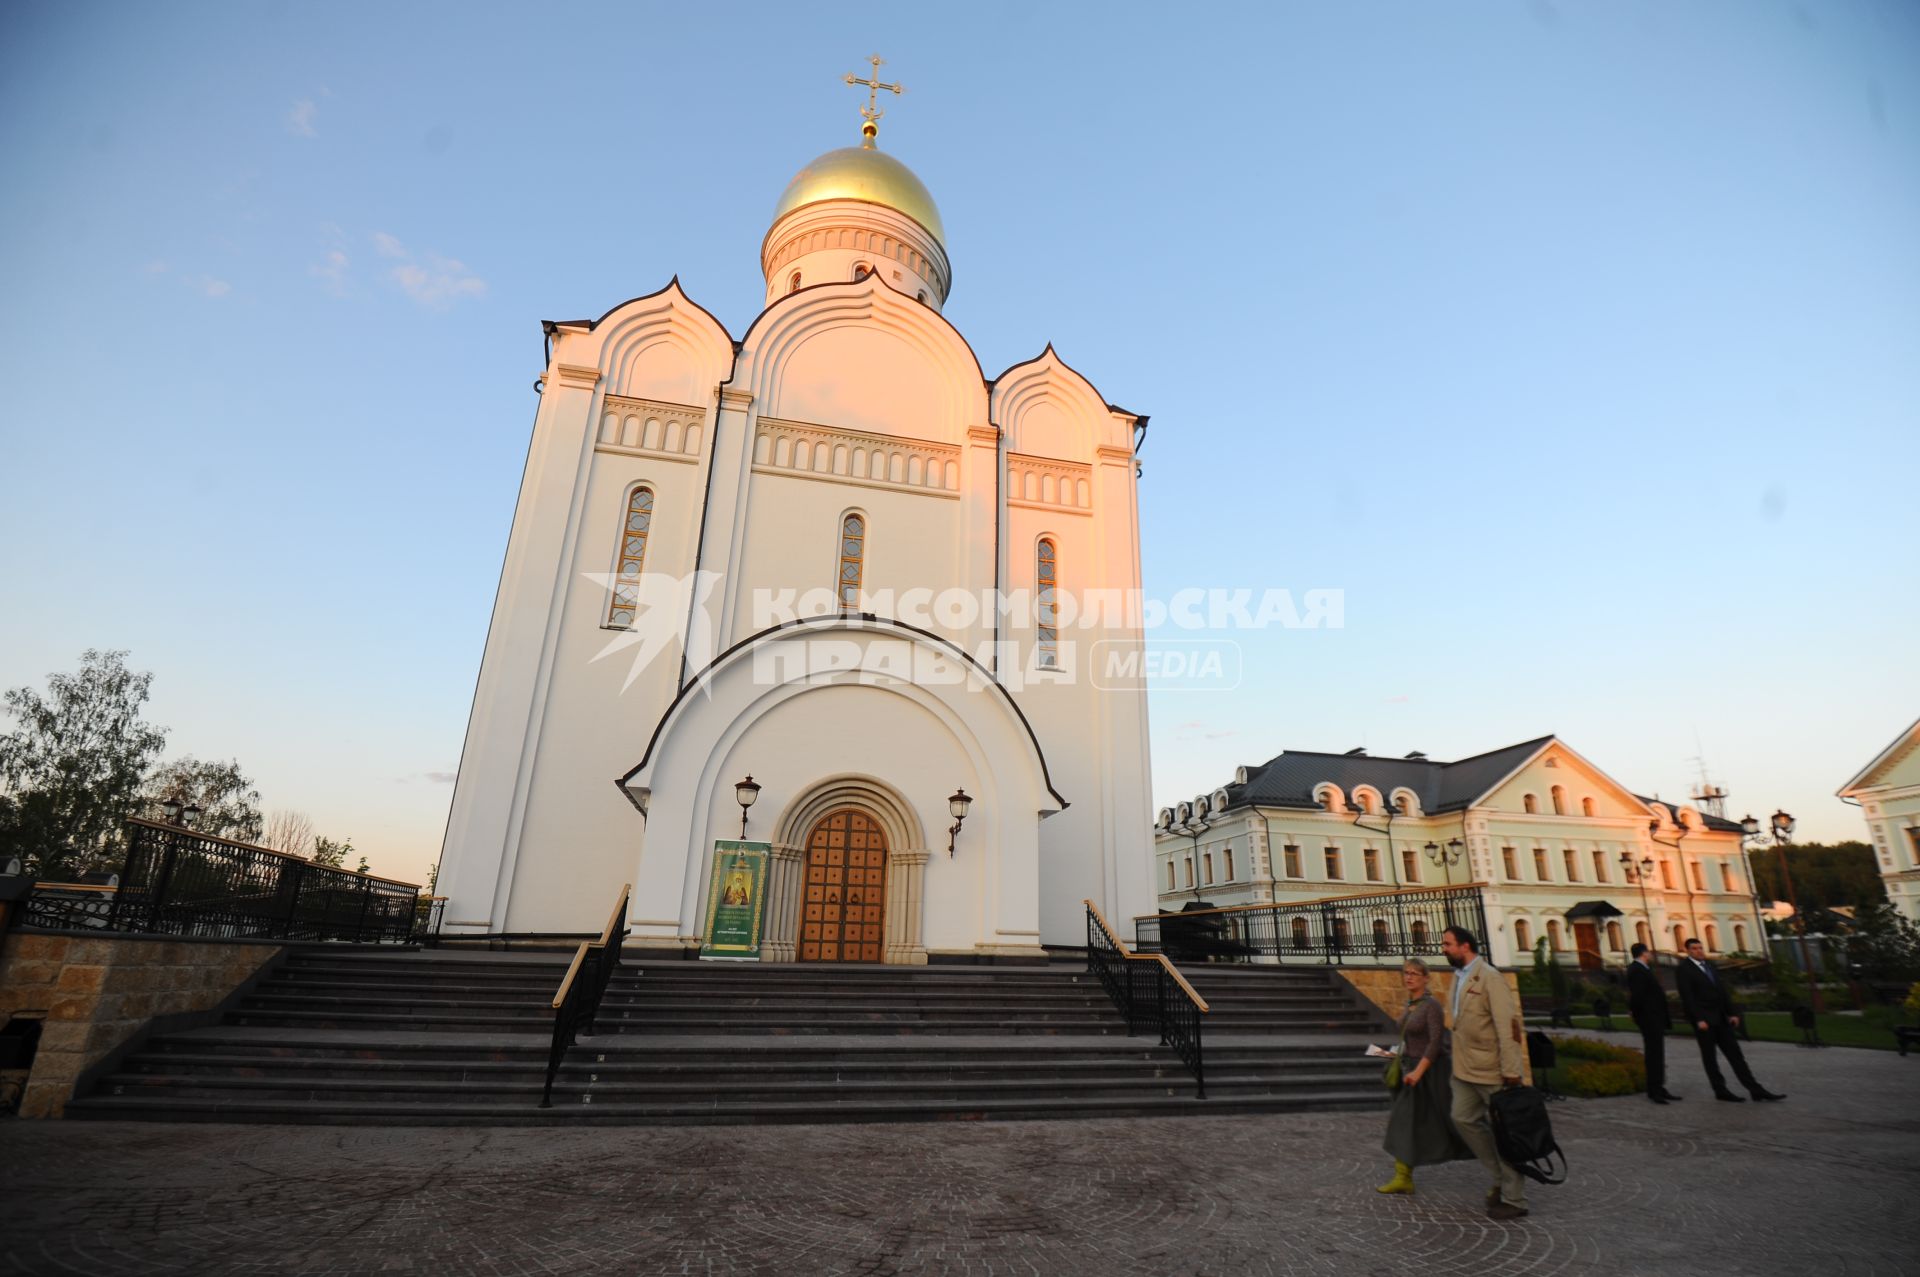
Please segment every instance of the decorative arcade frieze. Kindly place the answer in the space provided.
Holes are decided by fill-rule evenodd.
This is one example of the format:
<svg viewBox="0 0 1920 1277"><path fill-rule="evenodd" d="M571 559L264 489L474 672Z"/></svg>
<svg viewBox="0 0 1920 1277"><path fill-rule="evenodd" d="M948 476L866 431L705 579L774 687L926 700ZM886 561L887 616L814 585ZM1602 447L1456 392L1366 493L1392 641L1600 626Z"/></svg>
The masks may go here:
<svg viewBox="0 0 1920 1277"><path fill-rule="evenodd" d="M754 446L754 471L892 489L948 498L958 497L960 448L925 440L873 434L762 417L758 422Z"/></svg>
<svg viewBox="0 0 1920 1277"><path fill-rule="evenodd" d="M610 395L605 397L595 451L691 463L698 461L705 432L706 412L702 408Z"/></svg>

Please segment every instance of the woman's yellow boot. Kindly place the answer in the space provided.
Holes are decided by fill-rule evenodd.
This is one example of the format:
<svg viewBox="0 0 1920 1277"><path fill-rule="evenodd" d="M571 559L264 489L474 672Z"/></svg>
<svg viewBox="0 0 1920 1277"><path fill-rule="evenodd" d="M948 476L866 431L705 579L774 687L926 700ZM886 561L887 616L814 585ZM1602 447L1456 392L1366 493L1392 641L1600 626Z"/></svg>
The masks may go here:
<svg viewBox="0 0 1920 1277"><path fill-rule="evenodd" d="M1412 1167L1397 1160L1394 1164L1395 1170L1394 1176L1388 1183L1378 1186L1376 1191L1383 1194L1412 1194L1415 1190L1412 1175Z"/></svg>

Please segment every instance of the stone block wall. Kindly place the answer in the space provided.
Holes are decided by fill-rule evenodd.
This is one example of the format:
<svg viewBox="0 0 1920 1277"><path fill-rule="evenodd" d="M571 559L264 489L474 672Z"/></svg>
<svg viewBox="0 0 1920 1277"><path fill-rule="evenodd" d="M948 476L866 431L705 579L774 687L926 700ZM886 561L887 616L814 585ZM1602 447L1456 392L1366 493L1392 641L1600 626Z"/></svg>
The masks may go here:
<svg viewBox="0 0 1920 1277"><path fill-rule="evenodd" d="M97 937L12 931L0 942L0 1021L17 1012L44 1012L45 1023L19 1110L22 1117L60 1117L81 1075L128 1041L155 1017L212 1010L283 950L281 944L180 940L152 937Z"/></svg>

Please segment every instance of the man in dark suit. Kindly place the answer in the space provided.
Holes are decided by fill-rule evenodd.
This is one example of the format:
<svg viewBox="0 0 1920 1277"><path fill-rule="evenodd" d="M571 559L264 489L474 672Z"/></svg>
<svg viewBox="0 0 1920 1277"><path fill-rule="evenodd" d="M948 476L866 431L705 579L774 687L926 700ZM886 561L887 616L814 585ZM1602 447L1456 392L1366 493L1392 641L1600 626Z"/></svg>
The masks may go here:
<svg viewBox="0 0 1920 1277"><path fill-rule="evenodd" d="M1664 1085L1664 1045L1667 1031L1673 1026L1665 992L1651 967L1648 945L1635 942L1630 951L1632 959L1627 970L1629 1012L1642 1035L1646 1069L1647 1096L1655 1104L1665 1104L1682 1098L1667 1091Z"/></svg>
<svg viewBox="0 0 1920 1277"><path fill-rule="evenodd" d="M1707 961L1701 940L1691 939L1685 942L1686 955L1677 969L1678 992L1688 1020L1692 1022L1705 1069L1717 1099L1726 1102L1744 1102L1728 1088L1715 1058L1716 1047L1725 1055L1736 1076L1756 1101L1777 1101L1786 1097L1767 1091L1751 1074L1735 1034L1740 1022L1738 1006L1711 963Z"/></svg>

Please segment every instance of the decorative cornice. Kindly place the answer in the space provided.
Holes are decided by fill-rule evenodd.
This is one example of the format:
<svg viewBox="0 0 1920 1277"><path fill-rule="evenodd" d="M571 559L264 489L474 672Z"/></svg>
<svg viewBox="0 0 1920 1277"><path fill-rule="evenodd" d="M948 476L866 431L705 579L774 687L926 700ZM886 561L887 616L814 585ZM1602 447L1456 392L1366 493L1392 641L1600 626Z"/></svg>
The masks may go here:
<svg viewBox="0 0 1920 1277"><path fill-rule="evenodd" d="M966 431L969 444L991 446L997 445L1001 434L996 426L971 426Z"/></svg>
<svg viewBox="0 0 1920 1277"><path fill-rule="evenodd" d="M1091 465L1015 453L1007 455L1009 504L1091 514Z"/></svg>
<svg viewBox="0 0 1920 1277"><path fill-rule="evenodd" d="M891 489L936 496L957 496L960 449L954 445L760 417L756 424L753 463L754 471Z"/></svg>
<svg viewBox="0 0 1920 1277"><path fill-rule="evenodd" d="M605 397L595 450L599 452L656 458L691 463L699 459L705 434L706 412L693 406L611 395Z"/></svg>
<svg viewBox="0 0 1920 1277"><path fill-rule="evenodd" d="M592 389L600 381L602 374L598 367L563 364L557 364L554 368L562 386L570 388Z"/></svg>
<svg viewBox="0 0 1920 1277"><path fill-rule="evenodd" d="M739 389L727 388L722 388L720 392L721 406L726 409L745 411L750 407L754 400L754 396L751 392Z"/></svg>

